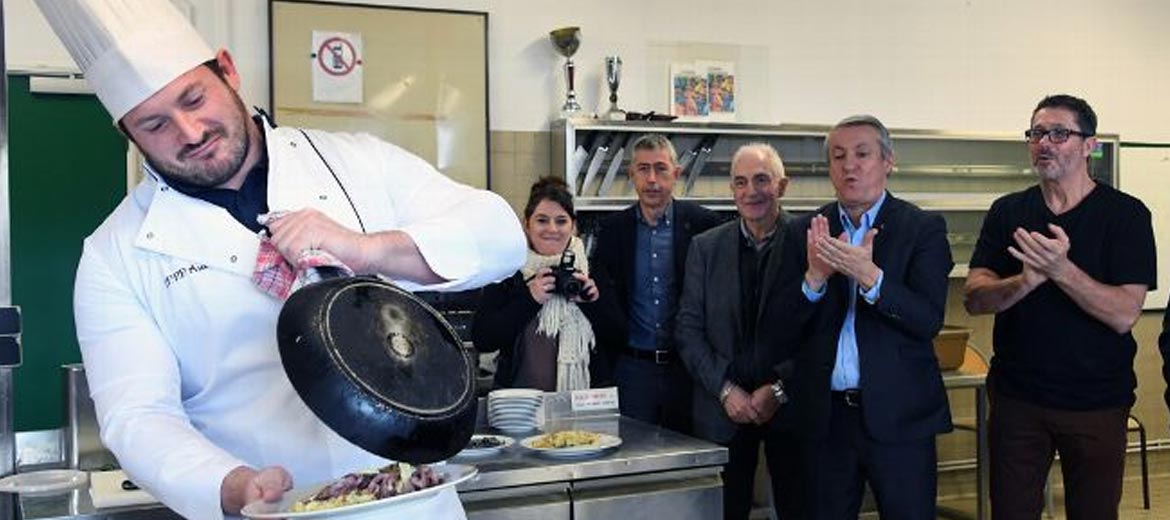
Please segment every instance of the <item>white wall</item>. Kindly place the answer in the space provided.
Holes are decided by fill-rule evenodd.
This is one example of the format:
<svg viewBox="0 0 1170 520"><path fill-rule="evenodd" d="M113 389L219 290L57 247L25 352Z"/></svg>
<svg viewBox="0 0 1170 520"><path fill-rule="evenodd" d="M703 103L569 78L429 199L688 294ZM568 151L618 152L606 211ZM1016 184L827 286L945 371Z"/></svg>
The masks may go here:
<svg viewBox="0 0 1170 520"><path fill-rule="evenodd" d="M374 4L489 11L491 126L493 130L545 130L563 99L563 60L550 48L548 30L572 24L582 27L582 46L577 55L580 99L588 111L604 111L603 56L618 53L626 65L620 102L629 109L666 111L666 64L672 57L736 59L741 82L741 122L830 123L852 113L872 112L892 127L1004 132L1022 132L1034 103L1047 93L1070 92L1088 99L1099 113L1101 132L1119 133L1125 141L1170 142L1170 43L1164 29L1170 24L1170 3L1163 0L1066 0L1058 2L1027 0L726 0L719 2L688 0L593 0L585 2L540 0L372 0ZM189 9L201 30L214 44L232 48L244 75L244 95L252 104L268 104L267 0L175 0ZM29 0L4 1L9 68L72 67L69 60ZM1139 194L1155 211L1157 222L1170 222L1170 193L1164 180L1170 173L1170 154L1155 150L1129 162L1122 156L1123 189ZM1170 254L1162 254L1163 287L1170 285Z"/></svg>
<svg viewBox="0 0 1170 520"><path fill-rule="evenodd" d="M583 42L577 58L583 104L590 110L603 110L603 56L621 54L626 68L620 94L623 105L637 110L666 110L666 86L650 79L665 79L665 60L669 55L739 52L738 72L756 79L745 86L742 121L828 123L854 112L872 112L892 126L987 131L1019 131L1026 126L1029 110L1043 94L1064 90L1087 98L1100 113L1102 130L1121 133L1127 141L1170 141L1170 125L1163 124L1170 107L1170 44L1164 31L1170 20L1170 3L1159 0L1068 0L1058 3L1021 0L918 0L724 1L664 0L567 2L543 0L374 0L369 3L489 11L492 129L533 130L546 128L563 96L562 61L546 40L549 29L572 24L582 27ZM231 46L245 72L246 93L254 104L267 103L267 2L263 0L175 0L190 7L201 30L216 44ZM9 68L71 65L29 0L5 1Z"/></svg>

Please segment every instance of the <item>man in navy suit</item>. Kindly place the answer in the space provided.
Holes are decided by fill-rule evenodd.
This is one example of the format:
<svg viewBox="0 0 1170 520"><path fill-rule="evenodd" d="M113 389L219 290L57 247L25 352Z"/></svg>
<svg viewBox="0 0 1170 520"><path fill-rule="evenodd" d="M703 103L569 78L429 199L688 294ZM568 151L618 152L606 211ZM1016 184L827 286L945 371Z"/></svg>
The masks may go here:
<svg viewBox="0 0 1170 520"><path fill-rule="evenodd" d="M696 204L672 198L673 187L681 172L673 144L662 135L648 134L635 141L628 172L638 195L638 203L602 219L597 232L597 245L591 264L601 295L598 306L602 315L594 328L599 331L599 348L608 349L607 357L614 360L613 377L619 390L619 404L622 415L690 433L690 378L677 356L672 338L674 319L683 282L684 266L691 237L719 224L720 216Z"/></svg>
<svg viewBox="0 0 1170 520"><path fill-rule="evenodd" d="M881 518L908 520L936 518L936 435L952 429L948 404L932 342L943 322L949 273L953 266L944 220L894 196L885 189L895 161L889 131L873 116L855 116L842 120L829 132L825 144L836 201L795 222L786 245L786 261L803 265L803 279L790 279L783 290L790 305L773 308L771 321L800 329L797 369L791 385L794 420L806 442L806 481L812 518L840 520L857 518L865 482L874 490Z"/></svg>

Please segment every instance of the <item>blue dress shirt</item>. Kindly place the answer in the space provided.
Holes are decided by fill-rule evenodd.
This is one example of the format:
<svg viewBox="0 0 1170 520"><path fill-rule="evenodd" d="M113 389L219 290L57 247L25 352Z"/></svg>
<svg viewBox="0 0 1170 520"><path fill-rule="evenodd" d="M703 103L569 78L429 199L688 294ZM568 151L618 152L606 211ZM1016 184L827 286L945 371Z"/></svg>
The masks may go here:
<svg viewBox="0 0 1170 520"><path fill-rule="evenodd" d="M674 283L673 203L669 203L662 216L653 225L646 221L640 207L635 212L637 224L636 228L634 269L630 300L629 346L646 350L665 349L670 332L670 320L675 309Z"/></svg>
<svg viewBox="0 0 1170 520"><path fill-rule="evenodd" d="M835 391L860 388L859 359L855 325L857 297L849 298L849 304L843 325L838 340L836 360L831 377L831 389ZM843 228L849 237L851 245L860 245L865 235L872 227L886 196L884 192L877 202L862 215L859 226L854 226L846 210L838 204L838 210ZM850 278L850 294L859 294L871 305L878 300L884 274L880 272L877 281L868 291L861 292L855 279ZM825 294L827 283L822 286L819 291L813 291L806 282L802 282L802 291L810 302L818 302Z"/></svg>

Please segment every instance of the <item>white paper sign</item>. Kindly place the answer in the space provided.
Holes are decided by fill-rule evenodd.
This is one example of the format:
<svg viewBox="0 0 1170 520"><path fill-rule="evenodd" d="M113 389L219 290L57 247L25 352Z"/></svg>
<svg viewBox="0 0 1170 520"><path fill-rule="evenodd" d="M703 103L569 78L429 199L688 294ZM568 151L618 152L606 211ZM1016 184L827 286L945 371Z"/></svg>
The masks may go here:
<svg viewBox="0 0 1170 520"><path fill-rule="evenodd" d="M312 70L313 101L327 103L363 103L363 69L362 58L363 54L361 34L320 31L312 31L312 50L310 54L310 66Z"/></svg>
<svg viewBox="0 0 1170 520"><path fill-rule="evenodd" d="M571 406L573 412L604 410L614 410L618 409L618 393L616 387L606 387L573 391L571 395Z"/></svg>

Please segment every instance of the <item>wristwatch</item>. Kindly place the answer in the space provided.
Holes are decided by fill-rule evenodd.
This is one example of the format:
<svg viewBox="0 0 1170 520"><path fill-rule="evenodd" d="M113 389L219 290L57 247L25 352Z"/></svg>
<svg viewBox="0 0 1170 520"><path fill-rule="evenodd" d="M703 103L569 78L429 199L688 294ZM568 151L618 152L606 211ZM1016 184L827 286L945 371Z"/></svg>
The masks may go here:
<svg viewBox="0 0 1170 520"><path fill-rule="evenodd" d="M720 393L719 398L721 403L725 402L727 398L734 389L735 385L729 381L725 381Z"/></svg>
<svg viewBox="0 0 1170 520"><path fill-rule="evenodd" d="M783 380L778 380L770 386L773 395L777 402L782 405L788 402L789 398L784 389Z"/></svg>

